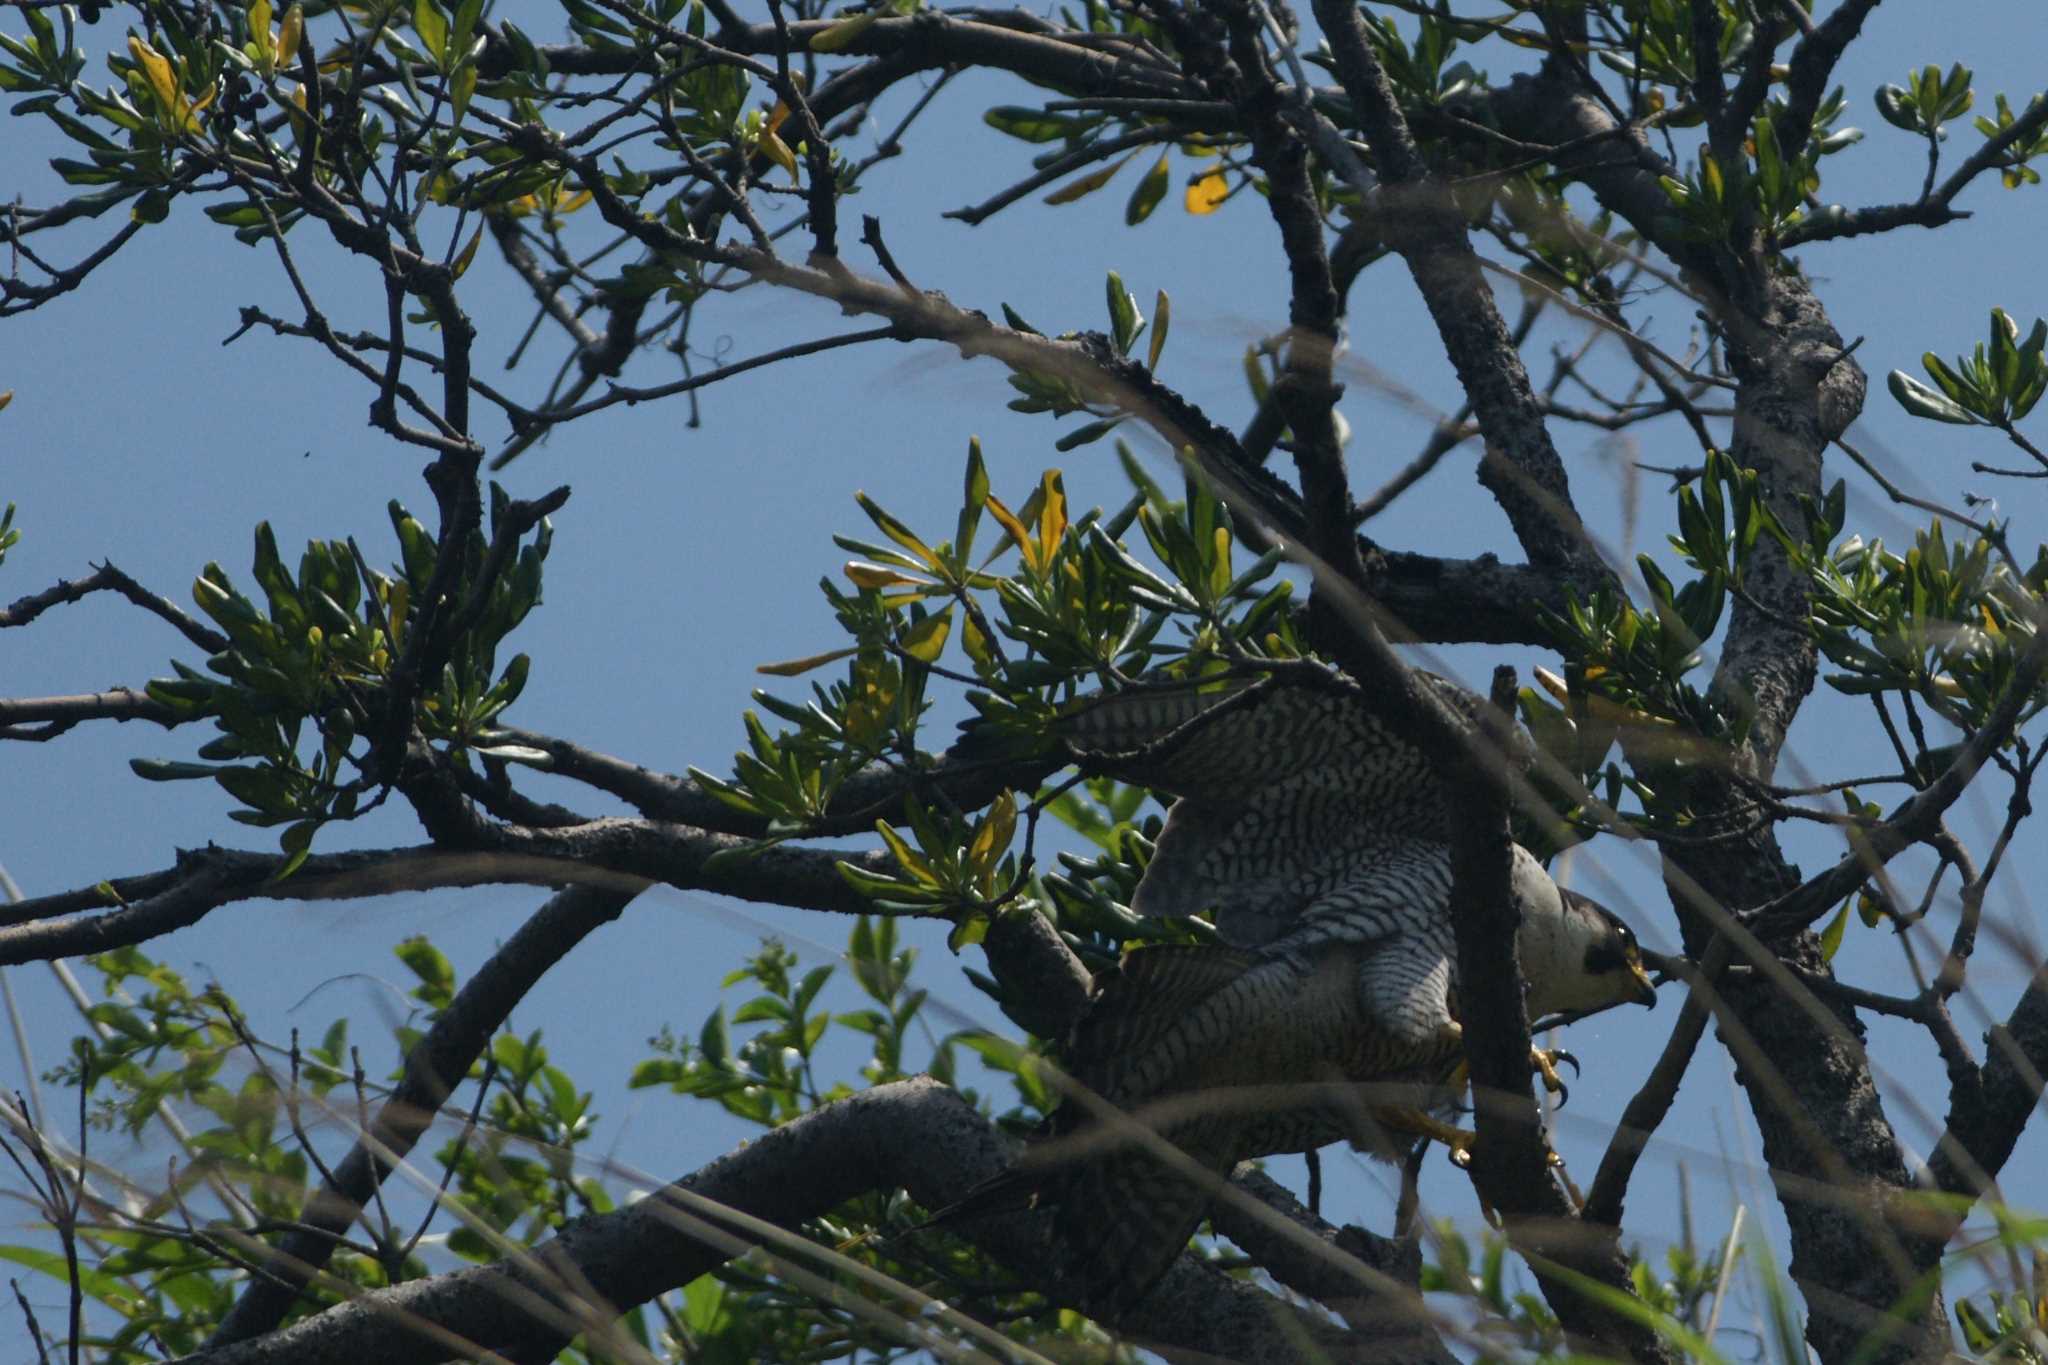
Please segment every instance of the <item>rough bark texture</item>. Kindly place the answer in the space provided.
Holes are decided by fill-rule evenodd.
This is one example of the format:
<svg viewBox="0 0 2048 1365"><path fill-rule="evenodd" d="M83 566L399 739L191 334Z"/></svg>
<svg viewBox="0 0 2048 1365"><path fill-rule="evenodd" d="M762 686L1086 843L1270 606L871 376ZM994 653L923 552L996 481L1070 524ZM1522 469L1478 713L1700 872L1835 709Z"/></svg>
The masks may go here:
<svg viewBox="0 0 2048 1365"><path fill-rule="evenodd" d="M684 1284L758 1242L800 1266L814 1265L799 1241L764 1240L758 1223L790 1228L866 1190L904 1187L924 1205L939 1207L1005 1167L1010 1154L993 1126L950 1089L927 1078L884 1086L817 1110L627 1209L579 1220L516 1261L428 1279L366 1295L265 1337L185 1358L210 1365L357 1365L413 1365L494 1351L511 1361L548 1361L578 1331L600 1332L620 1311ZM1185 1256L1157 1289L1119 1325L1135 1339L1175 1360L1232 1360L1254 1365L1290 1365L1306 1356L1337 1361L1406 1360L1442 1365L1448 1358L1434 1338L1389 1355L1382 1340L1345 1331ZM984 1247L1028 1276L1042 1247L1033 1216L1011 1215L985 1220L968 1230ZM918 1324L924 1300L895 1304L895 1311Z"/></svg>
<svg viewBox="0 0 2048 1365"><path fill-rule="evenodd" d="M1936 1360L1947 1348L1947 1332L1939 1293L1914 1303L1918 1280L1932 1269L1939 1249L1909 1244L1895 1224L1894 1201L1913 1187L1875 1086L1854 1009L1788 991L1781 977L1760 973L1725 987L1724 1037L1751 1105L1790 1228L1793 1255L1789 1271L1809 1301L1808 1338L1824 1361L1846 1361L1877 1334L1876 1360ZM1739 465L1758 470L1765 497L1788 527L1804 525L1798 499L1821 491L1821 452L1861 408L1865 380L1803 279L1790 272L1767 275L1761 305L1731 329L1730 360L1739 380L1733 456ZM1732 618L1712 692L1730 713L1746 718L1749 732L1732 757L1755 777L1768 778L1794 715L1814 683L1818 656L1807 634L1791 624L1807 617L1807 586L1778 545L1760 540ZM1791 889L1799 880L1767 828L1729 847L1672 846L1667 859L1722 908L1749 909ZM1689 795L1710 828L1733 827L1746 797L1719 775L1703 775L1689 784ZM1703 954L1715 924L1686 891L1673 887L1687 950ZM1814 935L1805 933L1775 947L1784 960L1810 975L1829 975ZM1881 1317L1895 1305L1910 1305L1896 1326Z"/></svg>

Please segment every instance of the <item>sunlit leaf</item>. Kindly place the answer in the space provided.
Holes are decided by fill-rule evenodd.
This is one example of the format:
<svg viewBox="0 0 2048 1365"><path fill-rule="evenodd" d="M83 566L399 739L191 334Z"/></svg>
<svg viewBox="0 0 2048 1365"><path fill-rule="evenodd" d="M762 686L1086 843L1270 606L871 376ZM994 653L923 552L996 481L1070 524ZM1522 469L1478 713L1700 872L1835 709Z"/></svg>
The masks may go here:
<svg viewBox="0 0 2048 1365"><path fill-rule="evenodd" d="M793 660L757 665L756 672L776 676L795 676L852 656L859 652L858 647L848 647Z"/></svg>
<svg viewBox="0 0 2048 1365"><path fill-rule="evenodd" d="M1204 216L1215 212L1229 196L1229 184L1227 178L1221 170L1211 170L1189 184L1184 194L1184 209L1191 215Z"/></svg>
<svg viewBox="0 0 2048 1365"><path fill-rule="evenodd" d="M927 664L936 662L949 636L951 627L951 607L946 610L916 623L902 638L902 648L913 657Z"/></svg>

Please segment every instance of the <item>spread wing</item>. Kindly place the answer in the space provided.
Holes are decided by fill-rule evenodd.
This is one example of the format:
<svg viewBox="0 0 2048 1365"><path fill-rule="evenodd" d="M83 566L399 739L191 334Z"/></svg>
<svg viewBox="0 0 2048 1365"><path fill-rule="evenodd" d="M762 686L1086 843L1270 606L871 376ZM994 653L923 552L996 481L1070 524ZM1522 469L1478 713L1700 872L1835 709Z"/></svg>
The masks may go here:
<svg viewBox="0 0 2048 1365"><path fill-rule="evenodd" d="M1371 708L1359 688L1335 674L1294 674L1200 690L1198 686L1135 689L1100 698L1061 721L1061 736L1089 769L1178 796L1132 907L1141 914L1183 918L1213 907L1225 941L1242 946L1269 944L1298 928L1306 917L1394 910L1449 893L1442 790L1430 762ZM1478 699L1453 683L1424 675L1461 713L1475 715ZM1344 928L1347 936L1378 937L1381 928L1354 920Z"/></svg>
<svg viewBox="0 0 2048 1365"><path fill-rule="evenodd" d="M1410 1103L1407 1087L1437 1082L1458 1044L1455 1031L1446 1032L1440 952L1432 954L1426 934L1400 937L1375 946L1329 943L1316 953L1272 955L1211 947L1156 947L1134 951L1101 979L1089 1012L1063 1050L1062 1062L1084 1093L1068 1099L1005 1183L1054 1207L1048 1232L1067 1292L1096 1309L1129 1302L1149 1289L1188 1242L1221 1180L1240 1159L1309 1149L1374 1130L1373 1105ZM1383 1009L1397 1021L1390 1027L1375 1016Z"/></svg>

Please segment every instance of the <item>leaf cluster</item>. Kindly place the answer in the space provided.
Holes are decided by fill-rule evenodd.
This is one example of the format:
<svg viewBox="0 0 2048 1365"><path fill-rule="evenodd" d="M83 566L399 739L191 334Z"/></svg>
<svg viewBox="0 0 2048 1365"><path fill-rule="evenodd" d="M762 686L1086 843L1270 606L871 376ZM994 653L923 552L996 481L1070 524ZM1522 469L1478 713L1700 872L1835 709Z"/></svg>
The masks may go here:
<svg viewBox="0 0 2048 1365"><path fill-rule="evenodd" d="M1200 673L1249 659L1299 654L1285 611L1292 585L1273 580L1278 555L1238 565L1229 511L1191 477L1182 500L1173 501L1123 452L1138 493L1112 518L1096 510L1072 520L1059 471L1047 471L1015 512L992 494L978 445L971 446L954 540L931 543L864 495L857 500L885 542L838 538L840 546L864 557L845 566L852 593L827 580L821 586L851 645L765 670L790 674L844 661L844 681L815 685L802 706L757 691L756 701L792 726L775 735L750 711L746 718L749 743L728 781L692 769L698 783L735 807L768 820L771 839L816 829L846 777L878 761L920 779L935 762L916 743L928 682L938 672L965 684L979 713L965 752L1032 762L1060 752L1051 730L1061 708L1081 691L1160 671ZM1098 908L1097 929L1130 928L1130 917L1078 884L1033 889L1029 840L1020 853L1010 847L1045 809L1068 821L1087 821L1079 799L1048 790L1027 807L1008 791L971 813L916 783L902 810L885 813L875 825L896 866L886 875L843 863L842 874L881 910L946 916L955 922L954 948L979 940L990 917L1028 894L1037 902ZM984 513L1004 536L992 554L977 560L974 545ZM1135 523L1157 568L1124 542ZM965 669L947 669L943 655L957 635ZM1132 811L1120 799L1109 826L1126 824ZM991 567L1014 553L1011 572ZM1112 852L1125 857L1121 833Z"/></svg>
<svg viewBox="0 0 2048 1365"><path fill-rule="evenodd" d="M198 750L199 762L132 759L135 773L151 781L212 779L241 804L230 817L253 826L284 826L285 876L303 860L320 825L360 814L362 798L396 765L375 762L375 731L387 725L394 697L412 703L399 730L459 750L488 743L496 719L523 691L531 661L522 653L496 671L497 647L540 600L542 569L553 533L545 521L505 568L484 582L490 548L480 529L468 538L453 600L474 603L466 629L450 634L447 612L427 610L441 551L422 525L394 500L389 510L402 558L390 574L371 569L354 540L308 542L295 574L284 562L268 522L257 526L252 571L261 601L241 592L218 564L208 564L192 586L195 602L227 635L228 647L207 659L205 672L173 660L174 678L153 680L146 690L181 723L210 718L221 735ZM431 686L404 698L396 676L417 628L446 636L445 660ZM494 522L508 516L508 498L493 486Z"/></svg>
<svg viewBox="0 0 2048 1365"><path fill-rule="evenodd" d="M2048 320L2038 319L2022 342L2018 325L2001 307L1992 309L1988 343L1979 343L1972 353L1947 363L1928 350L1921 363L1938 391L1896 369L1889 374L1888 385L1893 396L1910 415L1958 425L1988 425L2007 430L2030 413L2048 388Z"/></svg>

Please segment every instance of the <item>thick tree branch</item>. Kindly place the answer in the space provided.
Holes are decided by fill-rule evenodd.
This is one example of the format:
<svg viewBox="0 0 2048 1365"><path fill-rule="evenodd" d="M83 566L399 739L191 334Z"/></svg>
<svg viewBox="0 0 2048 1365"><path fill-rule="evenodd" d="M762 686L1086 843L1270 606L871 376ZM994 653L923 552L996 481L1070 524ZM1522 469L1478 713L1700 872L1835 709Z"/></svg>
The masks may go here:
<svg viewBox="0 0 2048 1365"><path fill-rule="evenodd" d="M531 830L482 824L480 846L455 849L430 846L311 856L289 879L273 880L283 861L279 855L213 848L181 854L177 869L113 884L123 902L97 913L72 913L107 901L96 888L26 901L7 908L0 930L0 965L92 953L138 943L189 925L221 905L248 899L308 900L351 899L400 891L497 884L560 886L578 884L633 894L658 881L686 890L714 891L748 900L853 914L874 913L874 907L837 872L842 860L881 875L896 870L888 854L782 847L759 849L751 840L658 822L603 818L565 829Z"/></svg>
<svg viewBox="0 0 2048 1365"><path fill-rule="evenodd" d="M1374 197L1375 220L1383 239L1405 259L1487 439L1479 478L1502 506L1533 565L1589 580L1608 574L1580 524L1562 462L1550 438L1534 390L1470 244L1463 217L1447 193L1426 170L1391 87L1368 42L1357 6L1318 0L1314 9L1334 52L1338 73L1377 157L1384 186Z"/></svg>
<svg viewBox="0 0 2048 1365"><path fill-rule="evenodd" d="M1795 155L1803 150L1812 135L1814 119L1840 58L1860 32L1864 21L1881 0L1844 0L1820 23L1814 25L1794 48L1787 65L1785 113L1777 129L1780 145Z"/></svg>
<svg viewBox="0 0 2048 1365"><path fill-rule="evenodd" d="M871 832L877 819L901 820L905 798L921 792L946 799L964 809L979 809L1005 790L1031 790L1062 765L1049 762L1004 763L940 756L921 772L877 764L849 776L838 786L826 818L805 832L818 837ZM552 771L621 798L652 819L682 823L725 834L759 838L767 833L767 820L738 811L700 789L692 779L651 770L564 740L513 727L502 732L515 744L541 749L553 759Z"/></svg>
<svg viewBox="0 0 2048 1365"><path fill-rule="evenodd" d="M1330 1308L1361 1334L1372 1334L1376 1358L1447 1361L1434 1330L1418 1312L1420 1299L1403 1299L1386 1291L1387 1280L1413 1288L1419 1287L1420 1249L1417 1240L1381 1237L1357 1226L1334 1227L1302 1205L1285 1187L1247 1163L1233 1173L1231 1184L1309 1237L1317 1250L1308 1250L1299 1236L1277 1236L1268 1216L1252 1216L1241 1199L1220 1200L1211 1215L1216 1231L1238 1245L1281 1284ZM1347 1263L1355 1259L1370 1269L1370 1275L1354 1274Z"/></svg>
<svg viewBox="0 0 2048 1365"><path fill-rule="evenodd" d="M945 1086L921 1078L885 1086L827 1106L767 1134L656 1195L618 1212L582 1218L530 1252L502 1264L443 1275L363 1296L268 1336L185 1358L193 1365L350 1365L365 1360L400 1365L492 1350L515 1360L547 1360L578 1331L607 1325L616 1314L693 1280L747 1247L762 1243L778 1264L798 1269L827 1253L796 1238L764 1235L826 1213L860 1192L905 1188L926 1207L941 1207L1008 1166L1009 1152L991 1123ZM1305 1348L1333 1360L1385 1360L1368 1342L1290 1307L1253 1286L1183 1257L1156 1292L1115 1325L1171 1358L1293 1364ZM970 1224L964 1231L993 1255L1034 1278L1042 1252L1031 1217L1008 1216ZM910 1289L893 1311L913 1334L948 1320ZM1443 1361L1440 1345L1417 1360Z"/></svg>
<svg viewBox="0 0 2048 1365"><path fill-rule="evenodd" d="M1936 1187L1974 1200L1986 1193L1985 1182L1996 1178L2011 1155L2024 1128L2040 1109L2048 1067L2048 965L2038 968L2009 1017L1985 1034L1986 1057L1977 1086L1952 1103L1945 1130L1928 1163ZM1965 1216L1966 1206L1948 1209L1929 1237L1945 1245Z"/></svg>

